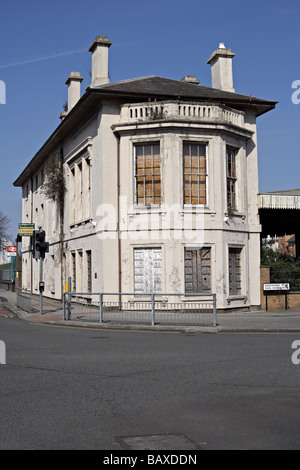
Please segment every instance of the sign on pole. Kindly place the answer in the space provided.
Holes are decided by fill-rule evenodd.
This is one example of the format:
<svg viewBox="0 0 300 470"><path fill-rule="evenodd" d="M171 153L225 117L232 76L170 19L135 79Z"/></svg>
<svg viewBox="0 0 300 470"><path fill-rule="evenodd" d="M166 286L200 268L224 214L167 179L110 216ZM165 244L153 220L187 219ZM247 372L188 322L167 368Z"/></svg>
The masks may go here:
<svg viewBox="0 0 300 470"><path fill-rule="evenodd" d="M19 223L19 230L18 235L21 236L32 236L35 229L35 224L33 223Z"/></svg>
<svg viewBox="0 0 300 470"><path fill-rule="evenodd" d="M17 247L15 246L7 246L7 252L8 256L16 256L17 251Z"/></svg>
<svg viewBox="0 0 300 470"><path fill-rule="evenodd" d="M290 290L290 284L288 283L275 283L271 284L264 284L263 287L264 291L283 291Z"/></svg>

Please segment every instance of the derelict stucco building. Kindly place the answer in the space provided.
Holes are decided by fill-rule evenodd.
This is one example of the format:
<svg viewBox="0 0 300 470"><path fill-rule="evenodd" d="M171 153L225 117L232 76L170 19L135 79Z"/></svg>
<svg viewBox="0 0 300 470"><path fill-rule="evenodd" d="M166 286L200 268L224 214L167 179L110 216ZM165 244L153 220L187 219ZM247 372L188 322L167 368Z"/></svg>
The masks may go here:
<svg viewBox="0 0 300 470"><path fill-rule="evenodd" d="M186 76L180 81L151 76L109 84L108 71L108 54L111 44L105 36L97 36L90 49L92 56L92 82L81 97L80 88L82 78L78 72L72 72L66 82L68 86L68 111L61 113L61 123L29 163L13 185L22 187L22 222L42 226L50 245L44 264L45 295L61 299L63 286L68 277L72 277L72 290L78 292L186 293L192 296L196 293L217 293L217 309L260 306L260 228L257 203L258 181L256 118L275 107L276 103L235 93L233 86L232 61L234 54L221 43L208 61L212 76L212 88L200 86L195 77ZM58 205L44 196L43 183L47 180L48 162L55 159L62 162L66 188L62 218ZM38 293L38 260L32 259L30 237L22 237L22 265L23 287Z"/></svg>

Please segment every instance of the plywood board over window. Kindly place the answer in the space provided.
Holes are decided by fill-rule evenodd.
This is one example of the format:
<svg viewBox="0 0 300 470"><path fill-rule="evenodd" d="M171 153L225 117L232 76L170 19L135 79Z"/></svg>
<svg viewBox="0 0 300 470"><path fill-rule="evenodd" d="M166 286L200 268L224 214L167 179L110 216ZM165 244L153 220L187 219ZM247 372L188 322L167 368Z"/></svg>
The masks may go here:
<svg viewBox="0 0 300 470"><path fill-rule="evenodd" d="M87 250L89 251L86 251L86 265L87 271L86 269L87 277L87 292L92 292L92 255L91 250Z"/></svg>
<svg viewBox="0 0 300 470"><path fill-rule="evenodd" d="M227 207L236 210L237 208L236 188L237 184L237 175L236 160L237 150L228 146L226 149L226 159L227 181Z"/></svg>
<svg viewBox="0 0 300 470"><path fill-rule="evenodd" d="M135 293L141 294L145 293L158 293L162 292L162 257L161 248L135 248L134 251L134 283Z"/></svg>
<svg viewBox="0 0 300 470"><path fill-rule="evenodd" d="M144 205L144 206L161 204L161 172L160 149L160 143L146 143L135 145L135 167L136 201L137 205Z"/></svg>
<svg viewBox="0 0 300 470"><path fill-rule="evenodd" d="M209 248L190 249L186 248L185 251L185 293L189 294L196 293L211 293L211 249Z"/></svg>
<svg viewBox="0 0 300 470"><path fill-rule="evenodd" d="M183 165L184 193L183 197L185 205L207 205L207 148L206 144L200 143L191 143L185 142L183 145Z"/></svg>
<svg viewBox="0 0 300 470"><path fill-rule="evenodd" d="M241 287L241 256L242 248L229 248L229 295L231 296L240 295L242 290Z"/></svg>

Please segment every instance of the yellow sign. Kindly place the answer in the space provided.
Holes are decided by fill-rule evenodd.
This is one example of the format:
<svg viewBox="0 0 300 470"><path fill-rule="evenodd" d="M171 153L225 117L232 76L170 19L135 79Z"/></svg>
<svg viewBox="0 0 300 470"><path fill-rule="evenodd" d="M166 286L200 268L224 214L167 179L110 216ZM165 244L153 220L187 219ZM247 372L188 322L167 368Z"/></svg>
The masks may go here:
<svg viewBox="0 0 300 470"><path fill-rule="evenodd" d="M19 226L19 233L18 231L19 236L32 236L35 229L35 224L33 223L20 223Z"/></svg>

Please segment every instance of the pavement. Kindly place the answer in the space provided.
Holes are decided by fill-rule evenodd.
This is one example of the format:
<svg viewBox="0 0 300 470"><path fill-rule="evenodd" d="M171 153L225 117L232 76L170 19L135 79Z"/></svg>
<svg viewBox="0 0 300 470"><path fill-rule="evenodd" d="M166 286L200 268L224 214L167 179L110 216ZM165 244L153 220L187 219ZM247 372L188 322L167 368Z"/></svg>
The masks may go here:
<svg viewBox="0 0 300 470"><path fill-rule="evenodd" d="M261 311L239 311L227 313L217 313L217 327L207 326L169 326L157 325L153 326L144 324L136 325L120 323L103 323L71 319L67 321L63 319L63 313L62 302L56 300L43 297L42 312L40 315L39 296L33 295L31 304L34 312L28 313L17 306L17 293L0 288L0 313L4 311L9 311L21 319L33 323L49 324L53 325L85 327L103 329L121 329L163 331L174 331L197 332L215 333L228 332L267 332L278 333L282 332L289 333L300 333L300 310Z"/></svg>

